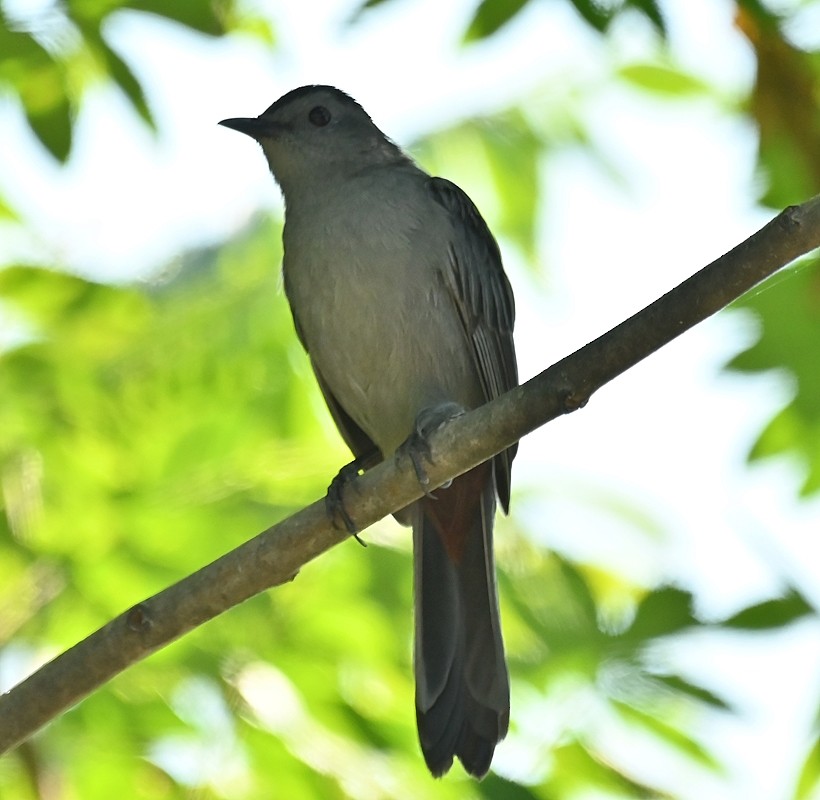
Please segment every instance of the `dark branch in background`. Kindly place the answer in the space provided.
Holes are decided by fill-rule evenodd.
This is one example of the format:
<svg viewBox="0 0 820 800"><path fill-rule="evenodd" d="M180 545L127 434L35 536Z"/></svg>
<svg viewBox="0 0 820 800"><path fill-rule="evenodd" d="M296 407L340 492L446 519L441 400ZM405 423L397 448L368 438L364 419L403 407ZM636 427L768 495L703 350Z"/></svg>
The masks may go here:
<svg viewBox="0 0 820 800"><path fill-rule="evenodd" d="M753 236L626 321L506 395L446 425L431 440L433 463L427 471L434 487L484 461L555 417L583 407L593 392L684 332L720 309L783 266L820 245L820 195L802 205L786 209ZM122 670L199 625L256 594L292 579L303 565L348 537L326 518L324 501L318 501L181 581L127 611L49 663L0 698L0 753L11 749ZM346 508L361 530L422 496L412 465L388 459L349 485L345 499Z"/></svg>

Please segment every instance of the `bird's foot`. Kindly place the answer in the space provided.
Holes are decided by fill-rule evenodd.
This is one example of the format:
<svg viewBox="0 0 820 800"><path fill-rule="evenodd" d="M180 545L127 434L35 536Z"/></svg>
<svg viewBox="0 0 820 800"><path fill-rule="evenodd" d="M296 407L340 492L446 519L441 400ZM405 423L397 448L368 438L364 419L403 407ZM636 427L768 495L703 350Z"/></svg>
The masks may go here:
<svg viewBox="0 0 820 800"><path fill-rule="evenodd" d="M357 533L357 526L345 508L344 499L344 488L352 480L359 475L362 470L362 460L357 459L342 467L329 485L325 499L325 503L327 514L336 527L344 526L348 533L354 537L362 546L367 546L359 537Z"/></svg>
<svg viewBox="0 0 820 800"><path fill-rule="evenodd" d="M412 432L408 438L396 451L397 460L405 457L410 459L418 481L426 496L435 499L429 490L430 481L423 461L433 464L429 439L431 435L449 421L465 413L464 408L453 402L447 402L433 407L422 409L416 418ZM449 481L440 488L447 488Z"/></svg>

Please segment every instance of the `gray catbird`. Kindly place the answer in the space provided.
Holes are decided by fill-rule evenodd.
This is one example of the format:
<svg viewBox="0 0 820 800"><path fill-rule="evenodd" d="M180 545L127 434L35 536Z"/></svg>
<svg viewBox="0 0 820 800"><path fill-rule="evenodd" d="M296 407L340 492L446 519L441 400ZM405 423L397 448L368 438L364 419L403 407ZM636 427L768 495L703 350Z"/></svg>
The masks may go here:
<svg viewBox="0 0 820 800"><path fill-rule="evenodd" d="M307 352L333 419L356 458L354 470L392 456L403 446L423 452L424 436L454 414L477 407L518 384L513 338L514 303L496 242L472 201L452 182L426 174L376 127L363 108L344 92L329 86L305 86L287 93L256 118L227 119L220 123L258 140L285 198L284 285L298 335ZM421 746L429 769L436 777L448 771L456 755L470 774L480 777L488 771L496 744L506 735L509 719L509 685L499 619L492 542L496 492L505 513L509 505L511 464L516 448L509 449L396 515L413 527L414 549L416 713Z"/></svg>

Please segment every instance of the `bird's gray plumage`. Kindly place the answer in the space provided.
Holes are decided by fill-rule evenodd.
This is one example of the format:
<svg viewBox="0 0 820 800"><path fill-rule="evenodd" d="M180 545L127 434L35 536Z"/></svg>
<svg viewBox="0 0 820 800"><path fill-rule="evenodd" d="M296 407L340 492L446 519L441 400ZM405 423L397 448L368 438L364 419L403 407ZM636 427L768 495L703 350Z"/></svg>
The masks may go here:
<svg viewBox="0 0 820 800"><path fill-rule="evenodd" d="M513 339L514 303L496 242L470 198L452 182L427 175L375 126L363 109L346 94L330 86L306 86L284 95L257 118L227 120L223 123L259 140L285 199L284 283L299 338L308 352L321 389L340 432L357 458L367 465L393 455L414 431L421 414L435 417L453 407L473 409L518 384ZM433 775L443 774L457 755L467 770L478 777L487 772L496 744L506 734L509 717L509 686L496 598L492 538L496 493L506 512L510 493L510 467L516 448L511 448L397 515L413 525L416 609L416 705L421 747Z"/></svg>

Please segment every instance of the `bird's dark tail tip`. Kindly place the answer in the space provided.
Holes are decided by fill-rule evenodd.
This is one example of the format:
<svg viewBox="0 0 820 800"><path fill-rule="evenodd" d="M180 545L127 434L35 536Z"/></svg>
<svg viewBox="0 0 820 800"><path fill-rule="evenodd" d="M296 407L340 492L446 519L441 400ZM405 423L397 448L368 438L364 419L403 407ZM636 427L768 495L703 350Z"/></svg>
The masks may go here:
<svg viewBox="0 0 820 800"><path fill-rule="evenodd" d="M477 707L463 718L462 727L455 738L450 734L435 742L424 741L424 733L437 726L431 725L423 712L417 710L417 718L422 750L428 768L434 777L442 777L452 766L454 757L458 758L466 772L474 777L481 779L488 773L494 754L496 745L507 735L508 717L490 709ZM481 721L483 731L477 731L474 726L475 721Z"/></svg>
<svg viewBox="0 0 820 800"><path fill-rule="evenodd" d="M489 770L497 743L507 734L509 719L509 685L499 618L492 557L493 487L486 470L480 467L455 481L450 489L437 492L437 500L422 500L417 509L414 530L416 578L416 707L419 738L426 764L436 778L447 772L457 756L468 773L481 779Z"/></svg>

